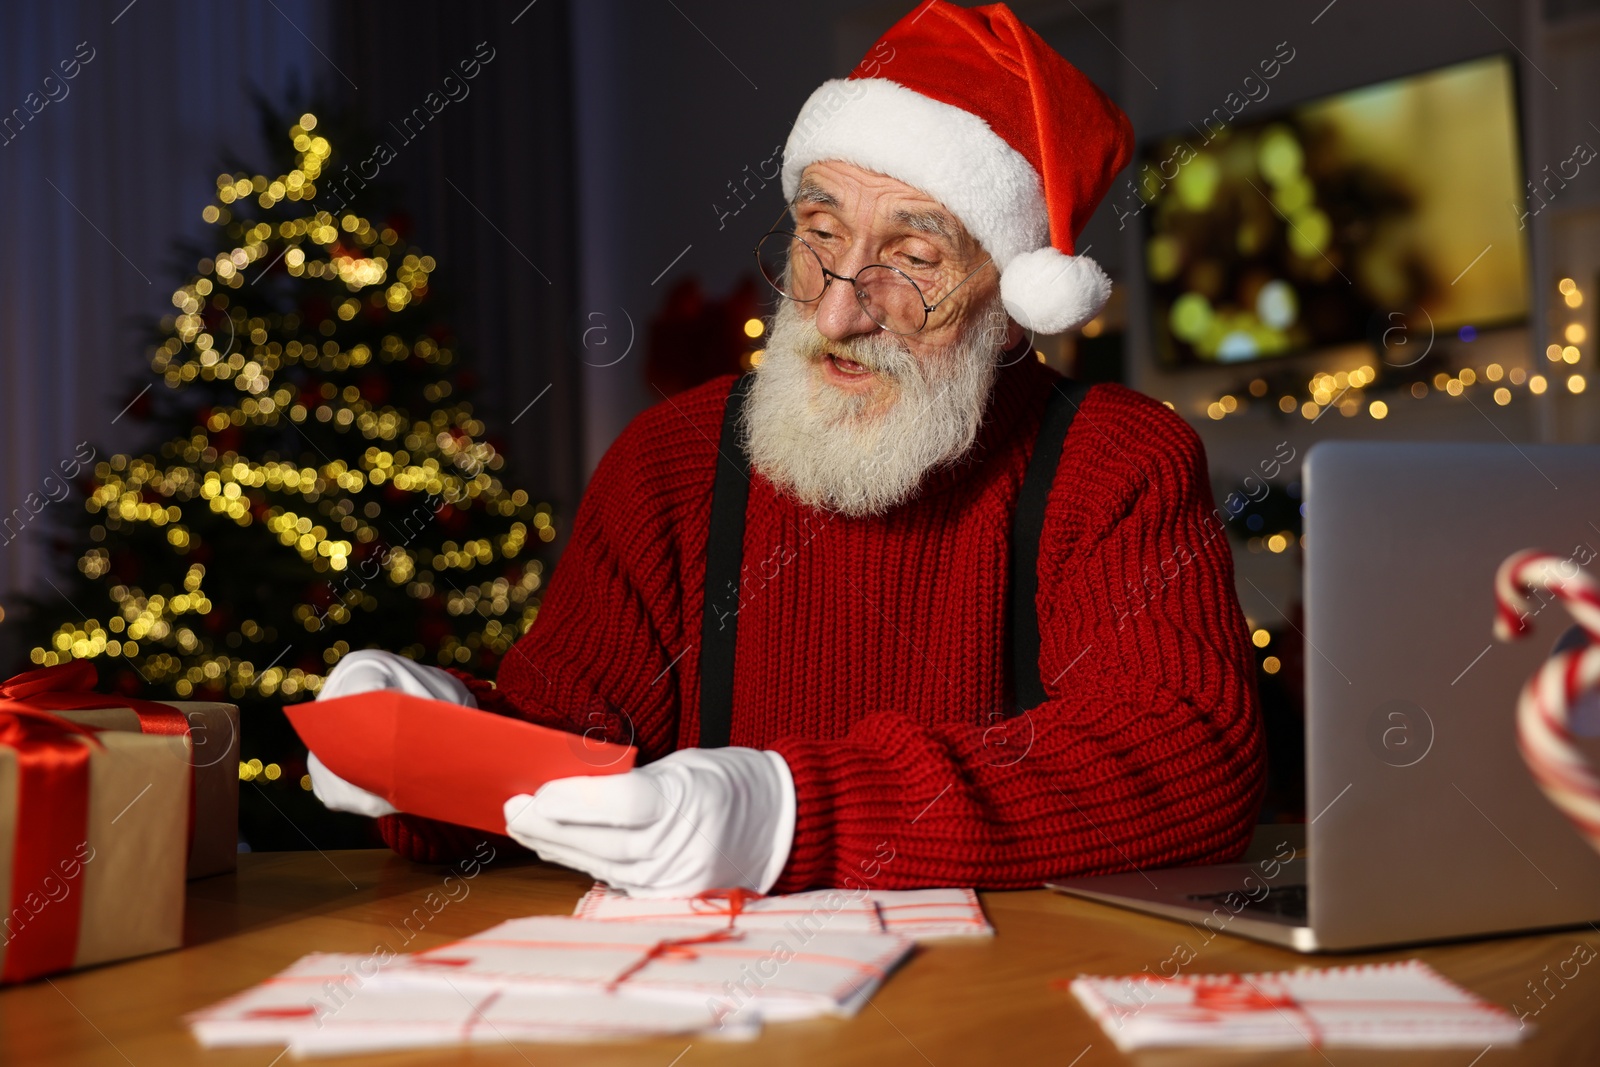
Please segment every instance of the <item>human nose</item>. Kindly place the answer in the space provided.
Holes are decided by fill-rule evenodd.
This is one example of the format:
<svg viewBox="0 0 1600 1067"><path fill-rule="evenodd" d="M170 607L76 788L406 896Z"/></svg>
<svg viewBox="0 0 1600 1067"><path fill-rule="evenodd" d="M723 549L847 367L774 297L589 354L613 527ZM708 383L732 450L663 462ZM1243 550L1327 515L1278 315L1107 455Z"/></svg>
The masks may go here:
<svg viewBox="0 0 1600 1067"><path fill-rule="evenodd" d="M830 340L839 341L876 331L880 327L867 313L855 292L855 285L850 279L868 264L862 253L855 253L847 261L834 263L833 274L818 303L815 324L818 332Z"/></svg>

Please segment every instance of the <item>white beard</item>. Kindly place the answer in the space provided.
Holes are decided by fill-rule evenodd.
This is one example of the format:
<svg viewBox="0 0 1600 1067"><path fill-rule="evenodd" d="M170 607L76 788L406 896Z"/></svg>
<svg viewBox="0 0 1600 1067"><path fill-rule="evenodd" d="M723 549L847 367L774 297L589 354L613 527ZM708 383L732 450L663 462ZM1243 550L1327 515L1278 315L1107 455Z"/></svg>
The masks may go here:
<svg viewBox="0 0 1600 1067"><path fill-rule="evenodd" d="M818 332L812 319L803 318L792 300L780 300L763 357L742 410L742 435L753 468L803 504L853 517L882 514L910 499L928 471L958 461L970 448L981 425L1004 345L1005 310L998 291L989 304L975 309L971 322L954 343L923 356L912 356L903 339L883 330L834 343ZM824 360L829 352L859 363L889 382L894 393L887 411L871 412L875 397L849 393L826 382Z"/></svg>

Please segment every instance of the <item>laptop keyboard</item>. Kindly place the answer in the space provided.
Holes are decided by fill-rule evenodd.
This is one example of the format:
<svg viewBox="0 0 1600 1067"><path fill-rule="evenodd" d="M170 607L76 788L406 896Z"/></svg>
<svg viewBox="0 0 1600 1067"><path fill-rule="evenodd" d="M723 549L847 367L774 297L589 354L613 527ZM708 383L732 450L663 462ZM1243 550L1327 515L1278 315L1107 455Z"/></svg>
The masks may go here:
<svg viewBox="0 0 1600 1067"><path fill-rule="evenodd" d="M1205 894L1190 894L1187 899L1198 903L1222 905L1232 911L1237 908L1242 912L1276 915L1303 923L1308 919L1307 888L1305 884L1274 886L1266 896L1260 899L1254 899L1239 891L1233 891Z"/></svg>

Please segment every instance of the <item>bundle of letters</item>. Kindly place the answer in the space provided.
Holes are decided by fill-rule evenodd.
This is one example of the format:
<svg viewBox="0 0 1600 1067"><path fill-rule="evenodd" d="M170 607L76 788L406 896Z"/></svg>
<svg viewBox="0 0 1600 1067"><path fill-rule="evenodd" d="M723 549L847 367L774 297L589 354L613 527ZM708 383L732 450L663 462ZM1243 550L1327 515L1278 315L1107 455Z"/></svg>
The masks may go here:
<svg viewBox="0 0 1600 1067"><path fill-rule="evenodd" d="M736 891L683 900L633 899L599 886L584 897L575 916L536 916L508 921L468 938L413 954L311 954L258 985L185 1018L202 1046L278 1045L298 1056L367 1052L455 1044L533 1041L580 1041L695 1034L724 1039L753 1038L765 1022L854 1015L922 937L993 933L969 890L910 891L875 894L828 891L763 898Z"/></svg>
<svg viewBox="0 0 1600 1067"><path fill-rule="evenodd" d="M695 922L708 925L731 921L737 928L825 928L830 931L890 932L918 941L957 937L986 937L994 935L973 889L959 888L893 891L832 889L742 900L733 916L724 898L633 898L599 883L578 902L574 915L584 919L644 922Z"/></svg>
<svg viewBox="0 0 1600 1067"><path fill-rule="evenodd" d="M1145 974L1120 978L1080 977L1069 983L1073 994L1121 1051L1182 1046L1285 1047L1471 1048L1516 1044L1524 1034L1524 1021L1447 980L1419 959L1401 962L1254 974L1205 974L1170 978Z"/></svg>

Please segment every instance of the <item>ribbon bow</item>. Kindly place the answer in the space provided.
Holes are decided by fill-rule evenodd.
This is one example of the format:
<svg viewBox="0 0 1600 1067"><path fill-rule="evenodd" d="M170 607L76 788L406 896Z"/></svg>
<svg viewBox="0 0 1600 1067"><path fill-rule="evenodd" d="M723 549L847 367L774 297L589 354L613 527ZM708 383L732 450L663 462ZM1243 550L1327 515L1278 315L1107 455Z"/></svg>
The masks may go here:
<svg viewBox="0 0 1600 1067"><path fill-rule="evenodd" d="M21 751L63 740L71 736L82 737L91 745L102 747L95 730L34 707L29 706L0 693L0 744Z"/></svg>
<svg viewBox="0 0 1600 1067"><path fill-rule="evenodd" d="M1236 975L1228 975L1217 981L1202 981L1193 986L1195 1008L1224 1014L1284 1009L1299 1009L1300 1005L1288 992L1280 989L1271 994L1266 993L1253 983L1247 981Z"/></svg>
<svg viewBox="0 0 1600 1067"><path fill-rule="evenodd" d="M689 904L690 910L700 914L727 915L729 929L735 926L737 918L743 911L746 904L763 898L763 894L740 887L725 889L711 889L700 892L690 899Z"/></svg>
<svg viewBox="0 0 1600 1067"><path fill-rule="evenodd" d="M607 992L613 992L625 981L658 959L693 960L699 958L693 946L702 944L741 940L744 934L735 929L735 922L748 902L762 898L763 894L740 887L726 889L709 889L690 898L690 909L699 913L728 916L728 925L701 935L660 940L650 947L645 954L611 980L605 987Z"/></svg>
<svg viewBox="0 0 1600 1067"><path fill-rule="evenodd" d="M637 960L608 982L604 988L608 992L614 992L625 981L658 959L673 959L684 961L697 959L698 955L692 946L709 943L742 940L744 935L730 926L716 929L707 933L688 937L658 940Z"/></svg>
<svg viewBox="0 0 1600 1067"><path fill-rule="evenodd" d="M0 682L0 696L46 711L89 710L128 707L139 717L141 732L151 734L186 735L191 731L188 721L182 712L160 702L122 696L108 696L94 692L98 679L96 668L89 660L75 659L67 662L27 671Z"/></svg>
<svg viewBox="0 0 1600 1067"><path fill-rule="evenodd" d="M0 683L0 697L43 711L88 710L130 708L138 718L141 733L174 736L188 736L192 733L187 717L175 708L160 702L124 696L109 696L93 692L99 680L95 666L89 660L73 660L20 673ZM186 855L192 849L196 824L197 781L191 762Z"/></svg>

